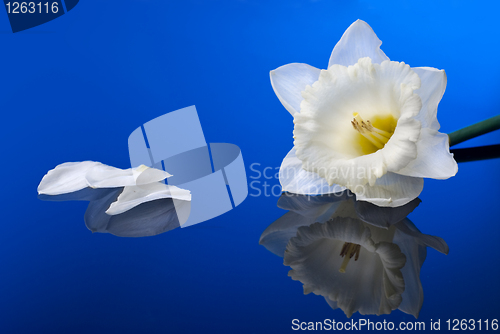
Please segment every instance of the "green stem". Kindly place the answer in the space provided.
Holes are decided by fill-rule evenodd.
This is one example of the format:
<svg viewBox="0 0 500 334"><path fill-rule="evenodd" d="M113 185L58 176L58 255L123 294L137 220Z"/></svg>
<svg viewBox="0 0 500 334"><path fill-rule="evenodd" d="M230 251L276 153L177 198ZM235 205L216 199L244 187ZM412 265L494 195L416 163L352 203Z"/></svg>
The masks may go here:
<svg viewBox="0 0 500 334"><path fill-rule="evenodd" d="M453 132L449 134L450 143L450 147L470 139L474 138L492 131L500 129L500 115L498 115L493 117Z"/></svg>

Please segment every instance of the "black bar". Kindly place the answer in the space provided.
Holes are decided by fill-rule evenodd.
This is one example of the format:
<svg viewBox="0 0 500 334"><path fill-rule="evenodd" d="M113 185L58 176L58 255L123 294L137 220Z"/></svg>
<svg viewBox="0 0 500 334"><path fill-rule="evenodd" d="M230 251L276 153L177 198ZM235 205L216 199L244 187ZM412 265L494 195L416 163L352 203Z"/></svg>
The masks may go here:
<svg viewBox="0 0 500 334"><path fill-rule="evenodd" d="M489 159L500 158L500 144L492 145L476 147L459 149L451 149L450 152L454 154L454 158L458 163L465 162L483 160Z"/></svg>

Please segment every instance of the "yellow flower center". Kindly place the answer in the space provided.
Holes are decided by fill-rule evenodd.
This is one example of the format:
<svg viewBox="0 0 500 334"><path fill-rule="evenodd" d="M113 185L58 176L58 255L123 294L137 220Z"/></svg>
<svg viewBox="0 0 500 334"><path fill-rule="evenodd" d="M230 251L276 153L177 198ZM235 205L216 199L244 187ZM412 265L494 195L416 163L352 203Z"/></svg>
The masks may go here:
<svg viewBox="0 0 500 334"><path fill-rule="evenodd" d="M375 116L372 121L368 120L364 121L359 114L355 111L351 123L354 129L360 134L358 143L361 147L364 154L370 154L382 149L389 140L394 132L397 121L391 114L383 117Z"/></svg>
<svg viewBox="0 0 500 334"><path fill-rule="evenodd" d="M339 270L340 273L345 273L346 268L351 258L355 255L355 259L353 260L357 261L359 257L361 245L345 242L342 248L340 255L342 257L344 257L344 259Z"/></svg>

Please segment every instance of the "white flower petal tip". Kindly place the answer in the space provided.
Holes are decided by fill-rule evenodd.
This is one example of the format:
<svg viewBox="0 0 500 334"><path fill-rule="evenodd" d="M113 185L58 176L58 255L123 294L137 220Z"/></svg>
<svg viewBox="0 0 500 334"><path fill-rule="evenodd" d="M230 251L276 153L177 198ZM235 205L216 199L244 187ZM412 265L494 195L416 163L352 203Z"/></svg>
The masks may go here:
<svg viewBox="0 0 500 334"><path fill-rule="evenodd" d="M301 93L308 85L312 85L316 81L317 81L320 74L320 70L307 64L295 63L282 66L270 72L271 84L275 93L282 104L289 112L292 116L300 111L300 104L303 99Z"/></svg>
<svg viewBox="0 0 500 334"><path fill-rule="evenodd" d="M42 179L37 190L39 195L58 195L75 192L83 189L89 186L88 185L85 176L88 171L97 166L102 165L99 162L87 161L81 162L69 162L58 165L47 173Z"/></svg>
<svg viewBox="0 0 500 334"><path fill-rule="evenodd" d="M358 19L345 31L342 37L333 50L330 58L328 67L337 64L345 66L353 65L361 58L366 57L370 57L374 63L380 63L389 59L380 48L382 43L373 30L366 22Z"/></svg>
<svg viewBox="0 0 500 334"><path fill-rule="evenodd" d="M111 204L105 214L112 215L117 215L127 211L143 203L166 198L170 198L185 201L191 201L191 195L190 191L173 186L163 184L163 183L158 182L156 183L151 183L143 185L131 186L126 186L123 191L118 197L116 201Z"/></svg>
<svg viewBox="0 0 500 334"><path fill-rule="evenodd" d="M90 187L97 188L110 188L131 186L159 182L171 176L169 173L142 165L141 166L124 170L102 164L89 170L85 177Z"/></svg>
<svg viewBox="0 0 500 334"><path fill-rule="evenodd" d="M420 178L445 179L455 175L459 169L450 152L447 135L438 132L437 108L446 88L447 80L445 71L427 67L412 68L403 62L390 61L380 48L381 42L366 21L357 20L346 31L333 50L327 70L309 71L306 64L288 64L271 72L271 81L277 96L294 117L294 150L284 160L280 170L280 182L284 191L314 195L330 192L329 186L344 187L357 194L357 198L383 207L395 207L405 205L417 197L422 190L423 182ZM285 168L295 170L293 174L285 173Z"/></svg>
<svg viewBox="0 0 500 334"><path fill-rule="evenodd" d="M60 164L46 174L42 179L37 190L39 195L48 195L52 196L73 193L87 188L96 189L141 185L158 182L172 176L167 172L142 165L138 167L124 170L110 166L105 165L99 162L88 161L82 162L71 162Z"/></svg>

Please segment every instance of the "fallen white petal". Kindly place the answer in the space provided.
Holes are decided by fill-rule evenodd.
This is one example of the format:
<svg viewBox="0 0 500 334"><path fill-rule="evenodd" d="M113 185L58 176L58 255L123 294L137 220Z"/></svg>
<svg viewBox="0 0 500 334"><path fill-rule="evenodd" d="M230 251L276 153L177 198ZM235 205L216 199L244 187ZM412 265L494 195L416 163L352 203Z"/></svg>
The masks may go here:
<svg viewBox="0 0 500 334"><path fill-rule="evenodd" d="M164 171L152 168L142 165L138 167L123 170L114 167L101 164L89 170L86 175L87 182L90 187L97 188L110 188L139 185L157 182L165 179L171 176L170 174Z"/></svg>
<svg viewBox="0 0 500 334"><path fill-rule="evenodd" d="M163 183L158 182L137 186L126 186L118 198L116 202L112 203L106 213L109 215L116 215L129 210L143 203L164 198L169 198L187 201L191 201L191 196L190 191L173 186L163 184Z"/></svg>
<svg viewBox="0 0 500 334"><path fill-rule="evenodd" d="M82 162L69 162L58 165L47 173L42 179L38 187L38 194L53 195L57 195L71 193L89 187L85 177L86 173L93 168L102 164L98 162L88 161L84 161Z"/></svg>

